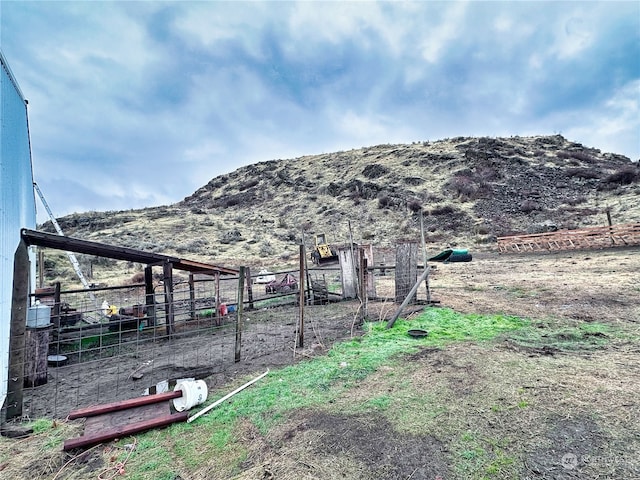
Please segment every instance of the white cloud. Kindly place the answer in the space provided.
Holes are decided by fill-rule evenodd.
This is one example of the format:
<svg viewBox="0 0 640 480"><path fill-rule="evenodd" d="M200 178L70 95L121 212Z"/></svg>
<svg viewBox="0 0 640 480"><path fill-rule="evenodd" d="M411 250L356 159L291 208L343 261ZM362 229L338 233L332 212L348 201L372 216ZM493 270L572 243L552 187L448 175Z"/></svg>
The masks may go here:
<svg viewBox="0 0 640 480"><path fill-rule="evenodd" d="M576 9L560 16L554 23L554 29L555 41L550 50L550 54L561 60L567 60L575 57L586 50L591 47L596 36L596 31L597 19L588 13L577 7Z"/></svg>
<svg viewBox="0 0 640 480"><path fill-rule="evenodd" d="M513 20L511 16L505 13L501 13L501 14L497 16L493 22L493 27L496 32L503 33L511 33L514 24Z"/></svg>
<svg viewBox="0 0 640 480"><path fill-rule="evenodd" d="M463 2L448 3L441 20L436 26L425 25L425 36L420 47L423 59L430 63L437 63L446 53L446 47L453 41L460 36L466 33L464 28L465 22L465 16L467 9L467 4Z"/></svg>
<svg viewBox="0 0 640 480"><path fill-rule="evenodd" d="M640 159L640 80L636 80L613 92L610 98L586 111L578 112L568 122L564 133L566 137L600 149L606 152L620 153L626 151L633 161Z"/></svg>

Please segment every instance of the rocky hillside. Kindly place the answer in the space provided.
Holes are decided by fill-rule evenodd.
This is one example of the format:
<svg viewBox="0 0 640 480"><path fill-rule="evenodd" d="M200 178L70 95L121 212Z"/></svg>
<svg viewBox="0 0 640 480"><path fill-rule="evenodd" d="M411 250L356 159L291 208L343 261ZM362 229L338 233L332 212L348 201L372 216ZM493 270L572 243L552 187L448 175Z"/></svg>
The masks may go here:
<svg viewBox="0 0 640 480"><path fill-rule="evenodd" d="M218 176L179 203L155 208L114 212L91 212L71 215L58 219L63 231L70 236L228 265L273 265L295 259L303 233L308 247L312 246L314 233L326 232L331 242L341 244L349 242L349 225L354 242L390 246L399 240L420 238L420 215L422 211L429 250L435 252L451 243L475 250L492 248L496 237L513 233L542 231L548 228L572 228L606 224L605 209L610 209L613 222L623 223L640 221L640 168L627 157L590 148L555 135L551 136L496 138L457 138L406 145L386 145L285 160L271 160L243 167L229 174ZM54 231L49 222L42 229Z"/></svg>

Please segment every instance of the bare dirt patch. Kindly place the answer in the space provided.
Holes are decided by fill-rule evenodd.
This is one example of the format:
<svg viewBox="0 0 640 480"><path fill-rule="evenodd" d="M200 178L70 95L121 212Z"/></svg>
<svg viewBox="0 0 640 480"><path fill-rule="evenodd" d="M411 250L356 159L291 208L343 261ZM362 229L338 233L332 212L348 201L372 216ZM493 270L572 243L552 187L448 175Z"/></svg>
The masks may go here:
<svg viewBox="0 0 640 480"><path fill-rule="evenodd" d="M369 415L334 415L321 411L298 411L266 439L253 435L248 459L245 463L246 470L236 478L240 479L261 478L320 478L333 479L344 478L359 479L384 478L448 478L447 448L440 440L428 435L415 435L394 431L393 427L386 419L373 418Z"/></svg>
<svg viewBox="0 0 640 480"><path fill-rule="evenodd" d="M436 298L444 305L464 313L494 313L498 312L525 317L540 319L551 317L577 321L636 322L640 317L640 250L636 248L606 250L561 252L540 254L502 255L495 253L479 253L474 255L474 261L467 263L439 264L432 277L431 284Z"/></svg>

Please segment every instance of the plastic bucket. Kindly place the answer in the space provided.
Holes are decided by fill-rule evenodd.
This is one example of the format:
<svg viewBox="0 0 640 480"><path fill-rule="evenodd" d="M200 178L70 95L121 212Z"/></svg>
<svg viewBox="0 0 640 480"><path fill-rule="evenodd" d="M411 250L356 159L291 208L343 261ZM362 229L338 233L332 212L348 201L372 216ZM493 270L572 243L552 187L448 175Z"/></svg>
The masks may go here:
<svg viewBox="0 0 640 480"><path fill-rule="evenodd" d="M47 326L50 324L51 310L51 306L47 305L39 304L28 308L27 315L27 327L32 328L38 328Z"/></svg>
<svg viewBox="0 0 640 480"><path fill-rule="evenodd" d="M187 410L206 401L208 392L206 383L202 380L195 381L188 381L180 382L175 386L174 391L181 390L183 396L173 399L174 408L179 412Z"/></svg>

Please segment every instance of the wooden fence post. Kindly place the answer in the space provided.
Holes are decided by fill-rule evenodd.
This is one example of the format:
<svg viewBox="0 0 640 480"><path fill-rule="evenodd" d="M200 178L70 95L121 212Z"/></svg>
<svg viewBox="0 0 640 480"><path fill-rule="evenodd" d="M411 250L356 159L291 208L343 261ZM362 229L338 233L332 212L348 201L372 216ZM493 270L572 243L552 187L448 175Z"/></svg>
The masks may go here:
<svg viewBox="0 0 640 480"><path fill-rule="evenodd" d="M298 348L303 348L304 344L304 315L305 293L305 248L304 244L300 244L299 275L299 319L298 342Z"/></svg>
<svg viewBox="0 0 640 480"><path fill-rule="evenodd" d="M189 272L188 286L189 284L189 295L190 299L189 303L190 307L190 316L191 320L196 320L196 310L195 291L194 274Z"/></svg>
<svg viewBox="0 0 640 480"><path fill-rule="evenodd" d="M174 317L173 288L173 272L172 263L168 261L163 263L163 275L165 299L165 314L166 332L169 337L175 332Z"/></svg>
<svg viewBox="0 0 640 480"><path fill-rule="evenodd" d="M239 270L238 293L237 315L236 326L235 355L235 363L240 362L241 358L241 341L243 326L243 313L244 293L245 271L245 267L241 266Z"/></svg>
<svg viewBox="0 0 640 480"><path fill-rule="evenodd" d="M350 248L339 248L338 253L340 262L343 297L344 299L357 298L358 294L357 284L355 259Z"/></svg>
<svg viewBox="0 0 640 480"><path fill-rule="evenodd" d="M61 285L59 281L54 284L54 304L52 308L52 322L56 328L60 327L61 300Z"/></svg>
<svg viewBox="0 0 640 480"><path fill-rule="evenodd" d="M145 282L145 305L147 310L147 314L148 322L147 326L155 326L157 323L156 319L155 302L155 297L154 292L153 281L152 266L149 265L144 268Z"/></svg>
<svg viewBox="0 0 640 480"><path fill-rule="evenodd" d="M9 367L7 383L7 394L5 402L6 408L5 419L21 418L23 409L23 390L24 374L26 323L28 301L30 264L27 244L21 239L14 256L13 286L9 349Z"/></svg>
<svg viewBox="0 0 640 480"><path fill-rule="evenodd" d="M217 327L221 326L220 305L220 272L216 271L215 274L215 313L214 311L215 324Z"/></svg>
<svg viewBox="0 0 640 480"><path fill-rule="evenodd" d="M253 297L252 285L250 267L246 267L246 280L248 299L248 307L251 311L254 308Z"/></svg>

